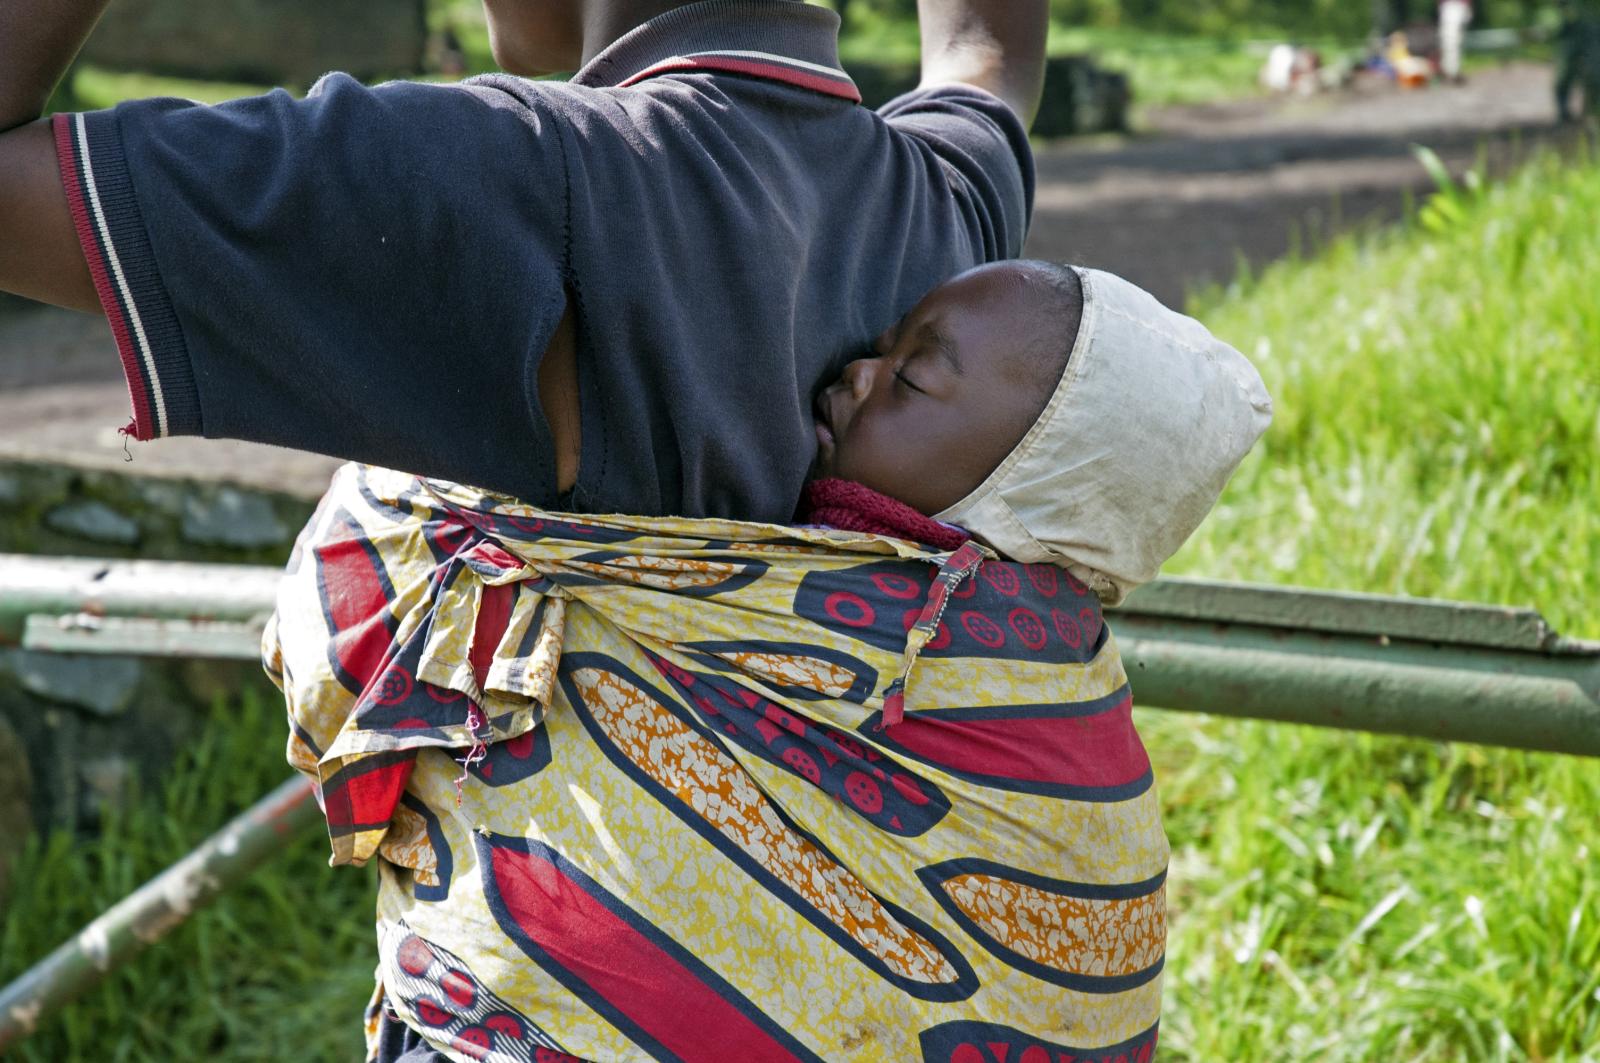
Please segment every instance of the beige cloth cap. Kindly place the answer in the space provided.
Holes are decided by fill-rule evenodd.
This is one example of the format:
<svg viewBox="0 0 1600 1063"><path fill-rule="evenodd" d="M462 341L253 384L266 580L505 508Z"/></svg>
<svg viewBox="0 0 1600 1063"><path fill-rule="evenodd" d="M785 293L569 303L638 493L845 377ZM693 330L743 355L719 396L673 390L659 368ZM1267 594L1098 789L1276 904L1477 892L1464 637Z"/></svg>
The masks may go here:
<svg viewBox="0 0 1600 1063"><path fill-rule="evenodd" d="M1193 319L1166 308L1149 293L1110 273L1075 267L1083 286L1083 311L1077 339L1062 378L1042 415L1011 453L976 490L935 518L963 527L1003 555L1020 562L1057 562L1092 587L1107 604L1118 604L1134 587L1152 580L1213 507L1233 472L1271 422L1272 402L1253 364Z"/></svg>

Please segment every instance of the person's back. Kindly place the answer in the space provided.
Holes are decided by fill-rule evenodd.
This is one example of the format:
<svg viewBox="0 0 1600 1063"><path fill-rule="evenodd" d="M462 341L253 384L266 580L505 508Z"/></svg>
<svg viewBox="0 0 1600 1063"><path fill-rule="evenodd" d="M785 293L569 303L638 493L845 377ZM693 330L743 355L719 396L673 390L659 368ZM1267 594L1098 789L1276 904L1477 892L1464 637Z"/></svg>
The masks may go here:
<svg viewBox="0 0 1600 1063"><path fill-rule="evenodd" d="M12 261L0 250L0 286L75 306L96 294L117 335L133 398L135 437L195 434L273 442L471 483L563 508L787 519L813 452L809 403L820 384L936 283L966 267L1020 252L1032 179L1021 110L1037 100L1037 73L967 77L960 3L925 3L945 22L953 73L879 115L862 108L837 61L836 16L793 0L675 5L605 43L568 85L495 76L452 87L401 83L372 89L330 76L303 102L279 93L217 107L153 100L54 120L53 138L83 260L39 239L36 254ZM49 216L49 194L23 184L0 188L0 228ZM0 148L37 167L34 129L0 134ZM615 13L629 4L596 0L586 7ZM577 378L557 390L552 369Z"/></svg>
<svg viewBox="0 0 1600 1063"><path fill-rule="evenodd" d="M811 401L816 390L933 286L970 265L1020 254L1031 191L1031 161L1022 125L1000 100L974 89L951 87L911 94L877 113L844 98L770 78L721 73L667 73L622 89L590 88L603 77L586 69L573 87L521 82L506 87L562 109L582 150L567 151L572 292L576 297L585 456L575 501L587 510L788 519L814 447ZM664 42L645 55L632 54L625 39L621 69L633 69L671 48Z"/></svg>
<svg viewBox="0 0 1600 1063"><path fill-rule="evenodd" d="M460 87L402 84L373 89L333 76L306 102L280 93L214 108L169 100L33 121L106 0L23 0L0 8L0 289L108 315L128 375L136 434L230 436L298 446L513 492L536 505L786 519L816 448L810 401L823 382L938 281L964 267L1020 250L1028 194L1024 119L1037 105L1045 23L1044 0L921 0L928 95L901 104L892 129L857 105L834 57L835 17L792 0L486 0L498 60L523 74L587 64L570 86L491 77ZM385 920L410 903L436 906L438 952L387 922L384 988L417 999L404 1020L375 1009L369 1048L410 1058L482 1058L495 1037L517 1041L517 1058L563 1058L535 1024L562 1030L592 1059L656 1057L667 1029L681 1058L805 1058L874 1052L820 1006L844 973L897 1011L975 994L973 971L918 932L882 936L897 915L864 920L842 865L781 823L770 851L718 850L742 869L761 856L784 864L777 911L739 879L696 893L658 847L703 853L701 826L657 831L626 791L607 806L626 831L601 823L570 848L662 876L636 894L694 918L749 900L735 920L703 919L724 952L687 951L636 922L645 952L607 953L602 912L570 893L528 908L558 921L567 959L606 961L608 983L597 997L563 973L536 972L540 947L491 927L494 879L468 868L480 831L444 839L468 820L452 797L456 752L479 771L468 783L530 834L529 808L583 814L601 766L554 751L550 764L574 771L552 802L494 800L517 780L558 783L526 736L552 733L524 699L515 735L478 712L485 688L534 675L510 660L451 692L419 668L371 688L400 743L320 786L340 862L366 855L390 826L365 817L366 803L383 789L402 823L383 857ZM347 528L352 506L383 514L405 549L361 553L373 583L340 585L315 602L366 631L283 678L325 677L316 698L357 694L396 613L383 598L403 568L461 545L415 490L381 496L350 480L356 497L324 507L321 517ZM1159 943L1153 936L1131 966L1138 1006L1111 1016L1127 1033L1108 1035L1097 995L1073 1035L1152 1048L1159 1005ZM1145 762L1128 757L1142 837L1134 915L1154 911L1166 854ZM428 628L475 660L479 641L547 654L565 613L518 598L518 635L495 640L469 616L464 632ZM948 1054L1001 1034L975 1021L924 1029L897 1022L898 1059L920 1044ZM290 759L315 772L342 754L334 736L294 727ZM759 934L788 950L831 941L859 962L841 964L827 947L802 954L818 977L799 982L784 950L763 951ZM573 423L549 391L579 399L574 491L562 470ZM691 639L705 602L690 585L677 636ZM314 639L319 617L278 616L282 635ZM294 565L314 575L332 556L304 539ZM607 532L574 525L582 565ZM405 706L415 692L448 724L436 730ZM1059 985L1048 979L1028 1018L1053 1010ZM440 1021L432 975L449 1000L470 1010ZM487 721L505 767L481 761ZM1125 699L1109 699L1118 735L1129 736ZM918 882L897 874L891 886L938 903ZM567 353L577 382L545 373ZM1009 971L989 993L1004 1018ZM758 803L749 822L765 830L776 814ZM870 845L877 834L854 825L843 838ZM475 982L452 961L474 951ZM802 1020L819 1024L809 1039L787 1032ZM508 585L474 599L499 608ZM1095 676L1119 686L1117 667Z"/></svg>

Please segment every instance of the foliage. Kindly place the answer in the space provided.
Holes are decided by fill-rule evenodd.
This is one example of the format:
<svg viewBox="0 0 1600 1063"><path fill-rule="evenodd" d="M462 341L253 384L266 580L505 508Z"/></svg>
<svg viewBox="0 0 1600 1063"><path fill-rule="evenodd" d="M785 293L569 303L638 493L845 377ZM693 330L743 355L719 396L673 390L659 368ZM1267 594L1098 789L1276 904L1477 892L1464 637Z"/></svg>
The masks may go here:
<svg viewBox="0 0 1600 1063"><path fill-rule="evenodd" d="M1271 41L1288 38L1317 47L1330 58L1357 46L1371 28L1373 4L1330 0L1222 0L1200 4L1163 0L1050 0L1050 54L1080 53L1091 56L1103 67L1129 73L1139 106L1202 102L1250 93ZM96 108L143 96L172 95L213 102L264 91L263 87L109 72L86 66L78 70L52 102L51 111ZM844 10L848 19L840 49L847 61L914 62L918 55L916 0L813 0ZM459 47L466 76L495 70L481 0L427 0L427 24L436 34L448 30ZM1551 25L1555 17L1552 0L1479 0L1479 25ZM1413 17L1427 18L1434 0L1410 0Z"/></svg>
<svg viewBox="0 0 1600 1063"><path fill-rule="evenodd" d="M1153 32L1124 28L1070 27L1058 21L1050 26L1049 49L1052 55L1081 54L1092 56L1099 66L1128 73L1138 107L1209 101L1253 92L1266 47L1258 42ZM268 87L109 71L80 64L51 100L49 111L85 110L109 107L124 100L158 96L174 96L212 103L267 91ZM918 30L912 20L881 17L870 8L863 8L840 43L845 62L915 64L919 54ZM438 31L448 27L462 51L464 77L496 70L481 7L475 3L454 3L437 7L429 23ZM1330 55L1338 52L1338 42L1310 42L1322 45Z"/></svg>
<svg viewBox="0 0 1600 1063"><path fill-rule="evenodd" d="M204 103L217 103L270 91L268 86L174 78L137 73L107 71L91 66L80 66L74 70L70 85L72 95L71 109L94 109L107 108L125 100L167 96L189 99Z"/></svg>
<svg viewBox="0 0 1600 1063"><path fill-rule="evenodd" d="M1138 108L1167 105L1202 103L1251 94L1257 90L1259 72L1269 46L1244 41L1112 28L1067 29L1054 23L1048 43L1052 54L1084 54L1106 69L1127 73ZM1338 42L1307 42L1323 45L1329 57L1339 52Z"/></svg>
<svg viewBox="0 0 1600 1063"><path fill-rule="evenodd" d="M1446 180L1407 230L1339 241L1310 263L1281 265L1203 300L1197 310L1217 331L1253 354L1277 400L1277 421L1216 512L1171 568L1192 574L1538 605L1567 635L1600 636L1600 459L1600 310L1592 296L1600 239L1589 220L1600 210L1600 166L1549 157L1502 187ZM1153 756L1175 851L1165 1053L1168 1059L1600 1060L1600 891L1592 873L1600 846L1600 769L1593 761L1146 711L1140 725Z"/></svg>
<svg viewBox="0 0 1600 1063"><path fill-rule="evenodd" d="M29 1063L87 1059L160 1063L201 1059L276 1061L359 1059L362 1041L360 1016L372 986L374 880L365 872L327 868L327 840L314 834L297 839L284 856L200 914L12 1051L7 1059ZM183 755L158 790L107 809L103 838L89 842L64 833L33 841L13 872L13 895L0 918L0 985L8 981L140 884L187 853L196 843L286 777L282 709L252 698L234 706L217 706L210 726Z"/></svg>
<svg viewBox="0 0 1600 1063"><path fill-rule="evenodd" d="M1221 508L1178 557L1176 568L1235 578L1540 605L1559 627L1594 637L1600 630L1594 599L1600 564L1600 360L1595 359L1600 314L1591 286L1600 266L1600 239L1590 221L1600 210L1600 164L1548 156L1503 186L1487 188L1476 178L1444 187L1405 229L1334 242L1314 262L1273 266L1263 277L1201 298L1198 313L1257 362L1277 400L1275 425L1238 474Z"/></svg>
<svg viewBox="0 0 1600 1063"><path fill-rule="evenodd" d="M1327 60L1358 55L1373 26L1375 4L1333 0L1215 0L1209 4L1172 0L1050 0L1049 54L1085 54L1102 67L1128 73L1138 107L1207 102L1254 93L1261 67L1273 42L1289 40L1317 48ZM841 50L846 59L914 62L919 53L914 0L849 0ZM1555 21L1554 4L1544 0L1478 0L1476 26L1549 26ZM1431 20L1434 0L1410 0L1402 20ZM1518 52L1537 59L1547 58L1542 45ZM1469 64L1484 62L1478 53L1470 53ZM829 0L837 10L842 0Z"/></svg>
<svg viewBox="0 0 1600 1063"><path fill-rule="evenodd" d="M1073 28L1119 28L1168 33L1209 35L1235 39L1247 36L1336 37L1359 40L1371 30L1376 3L1345 0L1210 0L1201 4L1188 0L1050 0L1050 13L1054 23ZM1545 0L1479 0L1477 24L1501 26L1534 24L1553 4ZM913 19L916 8L915 0L849 0L848 13L852 18L867 14L894 19ZM1375 0L1397 8L1402 21L1427 21L1433 17L1434 0Z"/></svg>
<svg viewBox="0 0 1600 1063"><path fill-rule="evenodd" d="M1191 16L1130 15L1117 0L1054 0L1049 35L1050 54L1089 54L1100 66L1129 74L1137 106L1203 102L1251 93L1271 39L1288 32L1332 56L1344 51L1365 31L1358 21L1302 18L1285 27L1255 19L1239 22L1218 15L1210 5L1173 5ZM92 109L146 96L169 95L214 102L265 91L263 87L158 77L135 73L115 73L87 66L77 69L52 102L50 110ZM919 52L914 0L854 0L848 6L849 21L841 41L841 53L847 62L916 63ZM449 31L460 50L465 76L495 71L483 9L478 0L429 0L428 25L435 32ZM1347 6L1323 0L1312 8L1345 11Z"/></svg>

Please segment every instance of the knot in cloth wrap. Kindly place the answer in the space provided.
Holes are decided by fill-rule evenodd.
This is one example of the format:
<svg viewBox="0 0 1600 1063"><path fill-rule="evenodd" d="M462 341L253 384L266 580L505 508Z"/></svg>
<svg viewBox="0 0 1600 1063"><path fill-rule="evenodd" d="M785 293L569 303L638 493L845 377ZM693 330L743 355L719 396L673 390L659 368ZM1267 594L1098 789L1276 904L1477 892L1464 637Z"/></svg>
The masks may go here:
<svg viewBox="0 0 1600 1063"><path fill-rule="evenodd" d="M296 545L263 646L267 669L284 688L290 720L289 761L315 781L337 865L379 858L377 1002L454 1060L929 1060L1150 1057L1156 1043L1164 956L1166 844L1148 758L1133 727L1128 680L1094 594L1057 566L998 562L972 542L950 551L876 534L719 521L549 514L475 491L367 467L345 466Z"/></svg>
<svg viewBox="0 0 1600 1063"><path fill-rule="evenodd" d="M1089 584L1106 604L1117 604L1136 586L1151 581L1212 508L1235 469L1270 423L1273 405L1251 362L1193 319L1166 308L1148 293L1111 273L1074 267L1082 282L1083 308L1077 340L1053 397L1026 436L976 490L935 518L965 528L1004 556L1021 562L1055 562Z"/></svg>

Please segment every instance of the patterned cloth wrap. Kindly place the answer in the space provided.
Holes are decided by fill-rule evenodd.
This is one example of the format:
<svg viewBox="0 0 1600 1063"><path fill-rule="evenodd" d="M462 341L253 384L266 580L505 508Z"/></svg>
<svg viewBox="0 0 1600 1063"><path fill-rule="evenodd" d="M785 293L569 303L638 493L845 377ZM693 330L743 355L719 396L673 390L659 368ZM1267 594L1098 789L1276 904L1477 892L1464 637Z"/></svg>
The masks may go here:
<svg viewBox="0 0 1600 1063"><path fill-rule="evenodd" d="M378 1000L455 1060L936 1060L940 1063L1146 1062L1156 1045L1164 951L1167 847L1147 756L1132 724L1128 681L1095 597L1058 568L992 561L971 543L946 553L888 536L719 521L552 515L475 491L368 467L345 466L298 542L264 646L267 668L285 689L291 725L288 760L317 783L337 865L380 857Z"/></svg>

